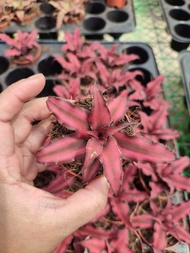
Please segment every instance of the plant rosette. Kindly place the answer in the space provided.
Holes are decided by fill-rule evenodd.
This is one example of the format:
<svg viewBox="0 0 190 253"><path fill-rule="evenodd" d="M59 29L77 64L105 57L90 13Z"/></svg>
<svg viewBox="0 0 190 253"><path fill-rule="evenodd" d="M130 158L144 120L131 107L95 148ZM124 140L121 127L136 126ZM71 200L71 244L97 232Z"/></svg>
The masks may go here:
<svg viewBox="0 0 190 253"><path fill-rule="evenodd" d="M37 36L37 32L38 31L34 30L30 33L21 32L19 29L16 35L16 38L12 38L9 36L5 34L0 34L0 39L6 42L6 44L11 45L11 48L6 50L4 56L9 56L12 62L19 65L26 65L30 64L34 62L40 57L41 53L41 47L36 41Z"/></svg>
<svg viewBox="0 0 190 253"><path fill-rule="evenodd" d="M34 63L38 60L41 55L41 46L38 44L37 44L34 46L29 50L27 55L15 56L11 57L11 61L16 64L19 65L28 65Z"/></svg>
<svg viewBox="0 0 190 253"><path fill-rule="evenodd" d="M148 197L154 194L155 188L150 189L150 184L144 185L145 178L149 173L138 170L141 166L131 164L128 160L143 160L143 155L150 155L149 160L146 156L145 160L155 163L157 155L156 150L161 147L166 154L167 160L171 155L171 161L173 158L172 152L157 144L153 148L155 157L146 150L151 150L151 146L147 146L146 140L139 138L142 142L142 146L138 143L136 138L128 135L127 127L132 124L123 121L114 114L124 97L119 97L113 100L104 100L99 90L95 89L93 97L73 101L52 97L48 99L48 107L61 124L56 121L50 137L46 141L43 148L37 154L37 159L39 162L60 164L57 168L51 168L52 171L59 171L59 176L44 190L52 191L55 195L60 196L65 198L77 190L84 187L84 185L94 177L104 172L111 186L113 193L111 191L109 202L112 205L107 207L99 218L91 225L98 227L96 232L88 241L83 237L81 245L88 248L89 252L93 251L95 241L99 240L98 245L106 249L105 242L97 238L98 229L105 229L104 233L106 234L113 230L112 234L117 232L117 236L125 240L128 238L136 238L136 247L144 249L144 242L149 248L153 241L147 242L147 240L152 240L152 235L153 231L151 227L156 216L151 218L152 220L146 224L137 223L139 219L139 209L150 213L150 209L145 206L139 208L140 202L144 203ZM100 122L98 115L101 109L104 116L106 119L106 104L108 104L110 113L112 116L111 122L117 122L114 118L124 122L114 126L106 126L105 121L101 119L105 125L99 124L94 130L90 129L82 130L85 124L81 119L88 112L90 122L96 119L96 122ZM121 163L121 159L118 158L116 142L120 143L123 138L126 143L128 142L129 147L123 147L123 154L129 152L128 158ZM114 249L119 248L119 242L115 243L114 235L109 235L110 247ZM55 252L66 252L64 243L59 246ZM149 232L149 236L146 241L143 232L147 228ZM188 161L186 158L183 162L182 159L177 162L183 164L182 167L186 166ZM78 135L74 129L76 125L80 125ZM168 196L166 196L160 205L164 208L163 203L167 201ZM72 111L73 112L72 119L67 114ZM101 147L95 148L99 140ZM134 244L130 241L131 248L134 248ZM144 162L145 166L144 171L149 164ZM159 181L157 185L165 183L163 181ZM84 228L80 233L87 233ZM124 134L121 138L117 139L120 134ZM141 153L136 154L137 150L141 150ZM115 154L113 158L110 157L113 152ZM93 98L97 100L93 105ZM155 145L151 141L148 145ZM129 142L130 137L134 142ZM98 156L98 150L102 153ZM139 226L143 230L139 232ZM161 187L160 191L166 189ZM133 252L144 252L142 250ZM84 152L88 152L85 157ZM109 161L105 161L109 156ZM134 203L134 198L138 202ZM116 158L120 161L115 162ZM133 150L136 150L132 156ZM133 145L132 150L129 148ZM120 184L122 179L122 187Z"/></svg>
<svg viewBox="0 0 190 253"><path fill-rule="evenodd" d="M50 4L55 8L55 11L53 12L53 16L56 17L56 28L59 29L60 29L62 24L71 23L77 23L81 21L84 18L85 14L85 10L83 1L79 0L72 0L74 1L66 0L60 0L56 1L50 0L49 3Z"/></svg>
<svg viewBox="0 0 190 253"><path fill-rule="evenodd" d="M31 0L21 0L19 1L12 0L5 2L5 6L11 11L13 15L13 19L15 22L22 23L31 21L32 19L38 15L39 11L39 4L35 2L37 1Z"/></svg>
<svg viewBox="0 0 190 253"><path fill-rule="evenodd" d="M110 186L109 198L107 205L103 211L89 223L75 232L58 245L54 252L76 253L93 252L100 253L104 252L113 253L146 253L150 252L161 253L168 249L172 250L173 244L183 241L190 245L190 235L183 222L190 211L190 201L181 201L176 204L171 199L180 191L190 191L190 179L182 175L183 171L190 165L190 161L188 157L177 158L174 151L169 148L168 141L172 141L179 136L177 132L167 127L168 103L163 100L161 87L164 77L160 76L150 81L144 86L136 77L143 74L139 71L126 71L128 64L139 57L116 52L117 44L108 49L98 42L89 42L81 38L79 30L75 30L74 34L65 33L66 42L62 47L63 54L55 56L55 60L62 66L62 73L57 76L63 84L55 85L54 90L57 95L47 98L47 106L55 118L52 129L41 148L36 154L37 161L47 165L47 174L40 174L36 180L35 185L61 198L66 198L98 176L104 173Z"/></svg>
<svg viewBox="0 0 190 253"><path fill-rule="evenodd" d="M176 238L176 234L169 231L171 229L175 230L173 221L170 221L167 216L168 216L172 213L171 209L175 207L174 206L167 209L167 205L171 204L169 199L167 195L163 192L154 199L150 201L146 201L142 202L139 206L136 207L133 218L131 215L131 222L136 226L140 228L136 232L141 242L145 244L147 248L156 250L159 248L163 247L166 252L173 252L172 250L182 242ZM154 205L157 209L155 220L155 224L147 224L151 221L146 220L146 226L143 221L139 222L141 218L145 218L146 215L150 218L149 214L154 212L152 209ZM184 212L184 218L180 217L179 220L180 220L179 224L184 228L188 230L186 218L186 214ZM165 233L162 239L163 240L162 245L158 246L160 242L157 241L156 234L159 230L160 228L161 233ZM156 230L152 229L155 226L161 226ZM164 226L171 226L171 228L165 229ZM178 192L175 192L174 197L178 195ZM177 214L177 208L180 208L175 206ZM134 223L138 221L138 225ZM145 215L144 217L139 216L141 215Z"/></svg>

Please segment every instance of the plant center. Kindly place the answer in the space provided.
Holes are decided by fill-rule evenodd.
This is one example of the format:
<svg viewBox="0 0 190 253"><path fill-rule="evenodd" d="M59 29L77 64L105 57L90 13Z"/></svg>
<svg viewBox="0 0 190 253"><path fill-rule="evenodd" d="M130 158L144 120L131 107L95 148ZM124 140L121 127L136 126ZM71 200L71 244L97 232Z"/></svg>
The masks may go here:
<svg viewBox="0 0 190 253"><path fill-rule="evenodd" d="M107 129L105 128L100 128L98 129L97 130L97 138L101 140L106 140L108 136L107 131Z"/></svg>

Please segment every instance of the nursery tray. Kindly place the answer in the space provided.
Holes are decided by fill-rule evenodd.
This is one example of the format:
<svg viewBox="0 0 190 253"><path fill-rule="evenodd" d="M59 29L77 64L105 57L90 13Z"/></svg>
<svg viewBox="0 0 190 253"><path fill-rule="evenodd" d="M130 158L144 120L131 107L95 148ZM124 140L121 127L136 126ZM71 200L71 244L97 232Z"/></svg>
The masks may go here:
<svg viewBox="0 0 190 253"><path fill-rule="evenodd" d="M181 49L187 48L190 42L190 1L188 0L159 0L162 11L167 24L167 29L168 31L171 35L174 41L180 43L184 44L184 47Z"/></svg>
<svg viewBox="0 0 190 253"><path fill-rule="evenodd" d="M64 43L56 42L58 43L46 43L40 42L42 49L42 53L39 59L35 63L25 66L19 66L10 62L10 59L4 56L4 52L9 47L4 43L0 43L0 88L2 92L5 88L9 85L16 81L30 76L37 73L43 73L46 78L46 84L44 89L40 95L43 96L52 95L54 85L62 82L56 78L56 75L61 73L61 67L58 62L54 61L53 58L54 55L60 54L60 48ZM144 75L142 80L142 76L140 76L142 83L145 84L154 78L159 74L157 66L152 48L148 45L144 43L136 42L131 42L129 43L119 43L117 48L118 52L125 52L128 54L137 54L140 58L139 60L135 60L132 64L126 65L126 69L131 71L136 70L141 70ZM115 43L104 42L106 43L100 43L109 48Z"/></svg>
<svg viewBox="0 0 190 253"><path fill-rule="evenodd" d="M184 88L185 92L186 101L189 113L190 115L190 52L186 50L183 50L179 55L179 60L181 71L181 75Z"/></svg>
<svg viewBox="0 0 190 253"><path fill-rule="evenodd" d="M135 28L136 23L133 2L133 0L128 0L127 4L122 8L118 9L106 6L105 0L93 0L85 4L85 11L86 13L84 19L77 24L74 23L64 24L61 26L60 31L73 32L76 28L80 29L81 34L86 35L99 35L108 34L115 35L132 32ZM31 21L23 25L13 22L11 22L9 26L2 31L9 33L15 33L19 29L28 32L37 29L38 32L41 38L54 38L56 39L58 31L56 28L56 20L52 17L51 8L46 8L49 3L40 3L40 9L41 11L39 16Z"/></svg>
<svg viewBox="0 0 190 253"><path fill-rule="evenodd" d="M53 95L53 89L54 85L61 82L61 81L57 79L56 75L61 73L61 68L58 62L53 60L53 56L59 54L60 56L60 49L64 43L57 42L55 43L40 42L42 49L42 53L39 59L35 63L25 66L19 66L15 64L11 63L10 59L4 56L4 52L9 47L4 43L0 43L0 87L1 91L14 82L19 80L30 76L37 73L43 73L46 78L46 83L45 87L39 96L44 96ZM144 74L142 82L146 83L157 77L159 74L154 54L152 48L148 44L139 42L134 42L122 43L118 43L117 51L121 53L125 52L128 54L137 54L139 57L139 59L128 65L126 65L126 70L141 70ZM183 253L190 253L188 244L183 243L176 245L176 252ZM102 42L101 44L108 48L110 48L115 43ZM176 195L174 200L177 204L180 200L178 195Z"/></svg>

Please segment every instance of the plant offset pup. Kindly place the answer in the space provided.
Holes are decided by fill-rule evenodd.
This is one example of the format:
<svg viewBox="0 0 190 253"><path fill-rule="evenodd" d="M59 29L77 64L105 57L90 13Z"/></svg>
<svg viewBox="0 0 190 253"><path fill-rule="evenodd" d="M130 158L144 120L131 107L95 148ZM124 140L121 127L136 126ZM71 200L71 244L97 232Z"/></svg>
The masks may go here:
<svg viewBox="0 0 190 253"><path fill-rule="evenodd" d="M62 48L64 55L55 56L55 59L62 65L62 73L58 76L63 83L56 86L54 90L60 97L48 97L47 106L55 118L52 131L47 137L42 148L36 154L37 162L49 164L48 171L52 173L54 179L40 187L60 197L66 198L85 185L95 177L104 174L110 185L110 190L108 202L106 208L88 224L75 232L58 245L54 252L77 253L152 253L175 252L173 247L181 241L190 243L190 235L184 226L185 217L190 211L190 201L176 204L172 201L172 196L178 196L177 191L190 190L190 179L183 176L182 172L190 165L189 157L177 158L167 144L167 140L172 140L178 136L177 132L167 128L166 124L168 103L161 98L161 85L163 77L158 77L144 85L135 77L143 74L139 71L127 72L127 67L131 60L137 59L137 56L118 53L116 45L108 49L97 42L82 41L78 30L72 35L66 33L66 43ZM89 71L84 71L84 64ZM119 78L121 74L124 78Z"/></svg>

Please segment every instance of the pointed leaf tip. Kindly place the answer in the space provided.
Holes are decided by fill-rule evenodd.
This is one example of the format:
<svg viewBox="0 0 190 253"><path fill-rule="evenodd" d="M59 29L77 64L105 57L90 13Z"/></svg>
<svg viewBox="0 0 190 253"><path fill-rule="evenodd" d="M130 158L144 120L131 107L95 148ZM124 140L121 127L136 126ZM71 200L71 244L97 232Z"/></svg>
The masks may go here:
<svg viewBox="0 0 190 253"><path fill-rule="evenodd" d="M93 93L93 105L92 112L90 116L90 122L93 130L96 130L101 127L109 126L109 125L111 121L111 117L110 113L103 96L100 91L96 86L94 86Z"/></svg>

